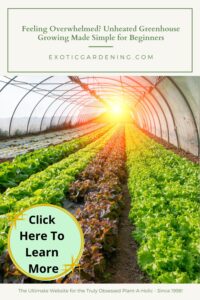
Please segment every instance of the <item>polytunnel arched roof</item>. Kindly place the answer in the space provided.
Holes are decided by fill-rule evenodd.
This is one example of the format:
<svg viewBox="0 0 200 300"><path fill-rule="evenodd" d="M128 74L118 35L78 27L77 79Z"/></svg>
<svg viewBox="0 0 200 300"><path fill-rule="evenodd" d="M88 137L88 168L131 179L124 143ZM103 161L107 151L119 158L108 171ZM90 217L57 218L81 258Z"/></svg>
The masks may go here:
<svg viewBox="0 0 200 300"><path fill-rule="evenodd" d="M199 79L195 77L123 76L83 76L79 77L67 76L41 76L16 76L12 77L0 76L0 101L1 105L0 116L1 123L0 127L2 132L7 132L10 137L16 133L16 129L25 133L35 132L57 127L68 122L73 125L94 119L102 114L106 109L104 103L110 99L119 98L127 103L132 112L134 121L138 126L151 133L185 150L197 155L199 148L199 107L200 103L199 94Z"/></svg>

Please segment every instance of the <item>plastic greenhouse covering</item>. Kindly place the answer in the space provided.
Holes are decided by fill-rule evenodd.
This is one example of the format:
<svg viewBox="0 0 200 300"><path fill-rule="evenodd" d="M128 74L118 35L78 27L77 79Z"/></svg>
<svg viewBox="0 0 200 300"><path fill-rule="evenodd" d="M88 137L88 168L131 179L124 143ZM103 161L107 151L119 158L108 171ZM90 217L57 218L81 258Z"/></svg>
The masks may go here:
<svg viewBox="0 0 200 300"><path fill-rule="evenodd" d="M69 126L70 128L94 120L103 114L106 110L104 103L110 99L119 98L128 104L133 120L137 126L150 133L174 145L179 148L198 156L200 139L199 135L200 127L199 122L200 118L199 114L200 96L200 79L197 77L162 77L156 76L152 77L140 76L112 76L104 77L100 76L88 77L84 76L80 77L56 76L17 76L11 77L1 76L0 81L0 135L2 138L35 133L53 129L59 129Z"/></svg>

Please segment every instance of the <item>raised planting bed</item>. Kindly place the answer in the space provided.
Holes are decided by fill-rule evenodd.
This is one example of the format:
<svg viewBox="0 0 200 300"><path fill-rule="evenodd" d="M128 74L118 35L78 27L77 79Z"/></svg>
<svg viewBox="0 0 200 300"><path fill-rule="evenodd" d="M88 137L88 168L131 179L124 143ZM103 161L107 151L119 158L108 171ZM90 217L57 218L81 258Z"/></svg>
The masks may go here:
<svg viewBox="0 0 200 300"><path fill-rule="evenodd" d="M31 176L31 175L43 170L49 166L61 160L70 154L84 147L88 144L94 141L100 137L109 130L110 126L106 126L106 127L99 129L94 132L87 135L59 145L46 148L38 150L18 156L11 162L5 162L0 165L0 193L4 192L8 188L17 186L20 182L25 180Z"/></svg>
<svg viewBox="0 0 200 300"><path fill-rule="evenodd" d="M200 266L199 238L200 234L199 219L200 221L199 193L200 189L199 180L200 166L181 157L153 141L131 125L126 125L126 145L128 177L128 186L132 201L130 214L130 218L135 227L133 234L134 239L139 243L138 258L139 266L145 271L154 283L195 283L200 282L199 274Z"/></svg>
<svg viewBox="0 0 200 300"><path fill-rule="evenodd" d="M91 124L84 125L74 128L63 130L55 131L47 133L42 133L29 136L23 136L16 138L8 138L5 140L0 140L0 160L7 160L12 159L17 156L32 151L39 149L48 147L52 145L56 145L90 133L105 126L105 124L100 124L95 123Z"/></svg>
<svg viewBox="0 0 200 300"><path fill-rule="evenodd" d="M73 283L100 282L104 281L107 260L112 256L116 249L120 213L123 206L123 199L122 186L126 177L125 168L125 151L124 128L121 128L109 141L106 145L103 150L99 152L95 158L83 172L79 175L78 180L73 183L69 189L69 197L71 201L82 203L83 207L77 210L75 214L82 227L85 239L85 246L83 255L80 261L80 272L76 271L65 278L56 282Z"/></svg>

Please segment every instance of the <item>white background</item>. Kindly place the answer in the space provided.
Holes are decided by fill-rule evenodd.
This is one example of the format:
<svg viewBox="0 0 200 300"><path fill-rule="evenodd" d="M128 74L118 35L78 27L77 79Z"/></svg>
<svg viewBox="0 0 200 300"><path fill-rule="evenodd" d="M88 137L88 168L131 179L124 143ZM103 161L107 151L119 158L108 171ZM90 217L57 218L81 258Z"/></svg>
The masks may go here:
<svg viewBox="0 0 200 300"><path fill-rule="evenodd" d="M34 299L40 300L49 299L47 300L56 299L66 299L75 300L79 299L84 300L95 300L110 299L119 300L123 299L132 300L186 300L190 299L195 300L199 299L199 285L179 284L168 285L166 284L153 284L155 285L147 284L47 284L11 284L10 285L4 284L0 286L1 294L7 299L9 297L16 300L21 299L21 300ZM125 290L135 290L132 292L122 292ZM174 291L177 289L182 289L180 293ZM121 293L117 292L121 289ZM103 291L107 290L107 292Z"/></svg>
<svg viewBox="0 0 200 300"><path fill-rule="evenodd" d="M136 7L140 8L144 7L164 7L162 8L171 7L193 7L194 11L194 68L193 73L185 73L188 76L200 75L200 45L199 41L200 15L200 1L198 0L159 0L153 1L147 0L129 1L125 0L121 1L110 0L110 1L105 0L97 1L75 1L77 0L70 1L50 0L46 0L12 1L9 0L5 3L1 3L0 18L0 34L1 38L0 53L0 69L1 73L6 74L7 70L7 42L6 29L7 7L84 7L93 7ZM184 75L184 73L172 73L168 72L163 75ZM29 60L33 59L31 54L34 54L34 49L28 50L30 56ZM17 41L13 44L12 48L16 48L16 52L19 46ZM186 50L182 48L178 50L181 58L183 52ZM26 44L20 42L20 47L26 48ZM166 51L166 54L172 50L171 48L167 48L163 50ZM166 61L163 62L161 57L160 65L166 63ZM155 75L158 73L149 73L149 75ZM178 45L171 45L171 47L178 47ZM142 75L143 73L142 71L141 73L137 73L137 75ZM162 73L158 74L162 75ZM78 75L77 73L74 74Z"/></svg>
<svg viewBox="0 0 200 300"><path fill-rule="evenodd" d="M44 10L37 9L23 10L12 10L9 10L9 70L12 72L22 71L33 72L37 71L41 72L46 71L84 72L90 73L96 71L100 72L112 71L131 72L135 71L146 72L172 72L176 71L183 72L191 72L192 57L191 42L192 41L191 10L163 9L141 9L113 10L99 9L95 10L91 9L85 10L79 9L72 10L68 9L56 10L58 9ZM63 41L38 41L37 36L43 32L22 32L22 25L29 27L37 26L41 28L50 27L53 25L57 27L72 27L73 25L80 27L83 25L87 27L105 26L132 27L136 26L153 27L180 27L180 32L137 32L126 33L127 38L130 34L138 36L164 36L164 41L144 41L140 43L136 41L109 41L106 43L102 41L70 41L66 43ZM110 60L49 60L49 54L62 55L92 55L129 55L134 58L130 60ZM151 60L141 59L134 59L139 55L152 55L155 57ZM45 37L51 35L71 35L66 32L51 32L43 35ZM89 45L101 46L112 45L114 48L88 48ZM86 33L89 37L93 34L100 36L110 34L102 31L97 33ZM84 33L77 33L83 37ZM117 36L117 33L111 33L112 35Z"/></svg>

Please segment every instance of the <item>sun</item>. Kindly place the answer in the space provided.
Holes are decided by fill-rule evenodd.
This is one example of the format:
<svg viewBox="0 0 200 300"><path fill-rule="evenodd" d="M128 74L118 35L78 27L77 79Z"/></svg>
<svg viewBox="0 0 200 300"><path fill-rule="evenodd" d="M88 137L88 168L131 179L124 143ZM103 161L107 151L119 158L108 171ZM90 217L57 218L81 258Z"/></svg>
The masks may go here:
<svg viewBox="0 0 200 300"><path fill-rule="evenodd" d="M108 103L107 110L108 117L110 121L113 121L118 122L126 120L128 116L128 110L127 105L123 102L118 99L115 101L111 101Z"/></svg>
<svg viewBox="0 0 200 300"><path fill-rule="evenodd" d="M112 113L117 116L119 116L123 114L124 110L124 109L121 103L112 103L111 106L111 110L110 108L111 113Z"/></svg>

